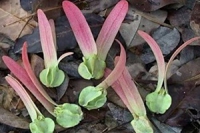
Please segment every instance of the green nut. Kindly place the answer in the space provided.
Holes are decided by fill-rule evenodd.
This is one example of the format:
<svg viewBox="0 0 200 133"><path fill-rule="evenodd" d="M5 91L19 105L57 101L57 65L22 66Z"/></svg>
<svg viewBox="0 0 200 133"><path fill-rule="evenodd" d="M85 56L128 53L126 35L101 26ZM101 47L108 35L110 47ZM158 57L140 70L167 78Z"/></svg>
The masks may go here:
<svg viewBox="0 0 200 133"><path fill-rule="evenodd" d="M140 116L137 118L133 118L135 119L131 121L131 124L134 129L136 133L153 133L153 130L151 124L146 116Z"/></svg>
<svg viewBox="0 0 200 133"><path fill-rule="evenodd" d="M155 92L157 91L151 93L146 96L146 103L148 107L152 112L160 114L164 114L169 108L171 106L172 100L171 96L164 90L166 89L160 88L162 89L159 92Z"/></svg>
<svg viewBox="0 0 200 133"><path fill-rule="evenodd" d="M55 115L56 113L56 120L59 125L65 128L68 128L73 127L80 123L80 122L83 118L83 113L81 109L78 105L74 104L65 103L61 105L58 105L54 110Z"/></svg>
<svg viewBox="0 0 200 133"><path fill-rule="evenodd" d="M44 118L42 115L39 119L35 119L32 123L29 124L30 129L32 133L52 133L54 132L55 124L53 120L49 118Z"/></svg>
<svg viewBox="0 0 200 133"><path fill-rule="evenodd" d="M101 88L91 86L87 86L89 87L84 88L81 92L79 96L79 104L84 107L88 109L88 110L97 109L103 106L105 103L107 99L106 96L107 94L105 90Z"/></svg>
<svg viewBox="0 0 200 133"><path fill-rule="evenodd" d="M88 58L83 57L83 62L79 65L78 70L79 74L85 79L89 79L93 78L98 79L102 78L104 74L104 70L106 66L106 65L105 61L99 60L97 56L98 55L94 55L92 56L91 56Z"/></svg>
<svg viewBox="0 0 200 133"><path fill-rule="evenodd" d="M42 71L41 72L39 76L40 80L45 86L50 87L56 87L60 86L63 82L65 78L65 75L63 71L58 68L58 66L54 66L56 67L47 68Z"/></svg>

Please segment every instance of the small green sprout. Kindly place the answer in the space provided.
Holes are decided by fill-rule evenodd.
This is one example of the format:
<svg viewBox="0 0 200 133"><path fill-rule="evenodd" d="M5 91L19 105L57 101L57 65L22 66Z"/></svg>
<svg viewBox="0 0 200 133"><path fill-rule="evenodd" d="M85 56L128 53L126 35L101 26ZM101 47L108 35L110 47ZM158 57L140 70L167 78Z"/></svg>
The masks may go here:
<svg viewBox="0 0 200 133"><path fill-rule="evenodd" d="M15 78L10 75L9 75L5 77L6 80L10 85L16 92L19 95L27 109L32 121L29 125L30 129L32 133L53 133L55 126L55 125L54 121L50 118L45 118L36 106L24 88Z"/></svg>
<svg viewBox="0 0 200 133"><path fill-rule="evenodd" d="M65 78L65 73L61 70L58 67L59 62L65 57L73 53L71 52L69 52L64 54L58 59L57 60L56 43L55 28L53 19L48 21L45 15L42 10L39 9L37 12L38 18L39 30L41 42L42 49L43 51L45 68L40 74L39 76L40 80L45 86L50 87L56 87L62 84Z"/></svg>
<svg viewBox="0 0 200 133"><path fill-rule="evenodd" d="M128 2L124 0L120 0L122 1L118 2L105 21L101 30L97 38L96 42L96 44L91 31L83 15L76 5L69 1L64 1L63 4L63 8L66 15L70 24L77 41L81 50L83 54L83 61L79 66L78 71L81 76L85 79L89 79L93 78L98 79L102 78L104 74L104 70L106 66L105 60L108 52L120 27L123 20L128 10Z"/></svg>
<svg viewBox="0 0 200 133"><path fill-rule="evenodd" d="M51 114L56 118L57 123L63 127L68 128L72 127L78 124L83 118L83 114L80 107L78 105L74 104L65 103L61 105L56 104L49 96L43 88L32 70L29 60L28 61L27 47L26 42L23 46L22 51L22 59L24 68L17 63L9 57L7 56L3 56L3 60L4 62L11 71L27 88L49 112ZM72 120L73 118L73 122Z"/></svg>
<svg viewBox="0 0 200 133"><path fill-rule="evenodd" d="M146 96L146 103L148 107L152 112L159 113L163 114L170 106L172 101L171 97L166 89L162 87L165 75L165 65L164 58L162 52L159 47L159 46L151 36L150 36L146 33L142 31L138 31L138 34L148 43L154 54L157 62L158 68L158 81L157 86L155 91L151 93Z"/></svg>
<svg viewBox="0 0 200 133"><path fill-rule="evenodd" d="M88 110L97 109L103 106L107 100L107 91L106 89L114 83L121 75L125 66L126 60L126 55L125 50L122 45L118 40L116 40L120 45L121 50L120 55L121 56L115 58L119 58L119 60L117 64L111 74L105 78L99 85L95 87L93 86L89 86L83 89L80 94L79 97L79 104L84 107L88 109Z"/></svg>
<svg viewBox="0 0 200 133"><path fill-rule="evenodd" d="M128 68L124 68L122 75L117 79L117 81L112 84L112 87L114 90L124 103L133 116L134 119L131 122L131 124L134 129L136 133L153 133L153 130L151 124L146 115L146 110L142 99L140 95L136 86L132 80L133 80L130 74L127 69ZM106 69L105 76L112 72L111 71L110 69ZM118 61L117 59L116 61Z"/></svg>
<svg viewBox="0 0 200 133"><path fill-rule="evenodd" d="M169 108L171 106L172 100L171 96L168 94L166 77L167 75L167 70L168 70L171 63L178 53L185 47L194 41L198 39L200 39L200 37L196 37L191 39L186 42L181 46L174 52L166 66L165 68L165 64L164 59L162 52L159 47L155 40L149 35L146 33L142 31L138 31L138 33L148 44L151 48L155 56L157 62L158 70L158 79L157 86L154 92L151 93L147 95L146 99L146 103L149 109L153 112L162 114L166 112ZM164 89L162 86L164 81Z"/></svg>
<svg viewBox="0 0 200 133"><path fill-rule="evenodd" d="M63 1L63 8L70 24L84 57L83 58L83 62L80 64L78 69L79 73L83 78L88 79L94 78L99 79L103 77L106 66L105 60L108 52L123 21L128 10L128 1L122 0L117 3L105 21L95 43L92 33L86 20L80 10L72 2L68 1ZM106 88L112 84L120 75L123 69L122 69L125 65L125 52L123 47L120 43L121 50L120 57L120 62L114 70L112 74L100 84L95 87L91 86L84 88L81 92L79 96L79 104L89 110L98 108L104 105L107 99L106 96L107 95Z"/></svg>

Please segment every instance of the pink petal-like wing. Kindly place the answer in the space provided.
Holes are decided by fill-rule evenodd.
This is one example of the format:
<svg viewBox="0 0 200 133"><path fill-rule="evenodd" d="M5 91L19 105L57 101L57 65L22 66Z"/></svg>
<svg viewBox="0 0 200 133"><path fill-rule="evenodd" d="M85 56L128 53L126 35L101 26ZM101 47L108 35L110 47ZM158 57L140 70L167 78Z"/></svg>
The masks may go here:
<svg viewBox="0 0 200 133"><path fill-rule="evenodd" d="M119 43L121 50L120 54L119 59L114 69L106 78L106 79L99 84L98 87L102 88L106 88L112 85L121 75L125 67L126 59L126 53L124 48L121 43L117 40L115 40Z"/></svg>
<svg viewBox="0 0 200 133"><path fill-rule="evenodd" d="M153 52L157 62L158 70L158 81L156 91L159 91L161 88L162 87L165 75L165 65L164 58L162 52L159 47L155 40L152 37L146 33L142 31L138 31L138 33L149 45Z"/></svg>
<svg viewBox="0 0 200 133"><path fill-rule="evenodd" d="M57 49L56 41L56 37L55 24L53 19L50 19L49 22L51 29L54 42L55 48Z"/></svg>
<svg viewBox="0 0 200 133"><path fill-rule="evenodd" d="M141 116L146 115L146 110L142 99L134 82L133 80L132 82L132 78L127 69L128 68L125 68L122 74L118 79L117 81L112 84L112 87L117 94L121 99L129 110L134 116ZM104 76L107 77L111 72L111 70L106 68ZM116 62L118 62L117 60Z"/></svg>
<svg viewBox="0 0 200 133"><path fill-rule="evenodd" d="M143 101L133 80L132 79L132 78L127 69L125 68L123 72L121 77L117 80L121 86L125 96L126 96L128 102L130 106L129 108L131 108L131 113L133 113L138 116L144 116L146 115L146 111Z"/></svg>
<svg viewBox="0 0 200 133"><path fill-rule="evenodd" d="M38 18L39 28L41 44L43 52L44 57L45 67L48 68L56 64L54 63L57 63L57 55L55 46L53 37L52 32L52 30L48 20L47 19L43 11L39 9L37 12Z"/></svg>
<svg viewBox="0 0 200 133"><path fill-rule="evenodd" d="M51 112L49 113L53 112L54 106L47 100L46 99L38 90L29 77L25 69L17 63L14 60L7 56L3 56L2 58L4 62L6 65L15 76L16 77L22 82L20 83L23 83L29 90L38 100L38 101L42 103L45 108L49 111Z"/></svg>
<svg viewBox="0 0 200 133"><path fill-rule="evenodd" d="M165 82L164 80L165 89L167 89L167 84L166 80L168 80L166 78L167 74L167 70L168 70L171 64L174 59L180 52L180 51L188 45L192 43L192 42L197 40L200 39L200 37L195 37L187 41L178 48L173 54L170 58L170 59L167 64L166 66L165 79L164 78Z"/></svg>
<svg viewBox="0 0 200 133"><path fill-rule="evenodd" d="M104 23L102 28L100 32L96 41L97 46L98 56L101 60L105 60L105 59L110 48L115 38L116 34L117 34L122 22L123 21L128 10L128 2L124 0L119 1L117 4L108 16Z"/></svg>
<svg viewBox="0 0 200 133"><path fill-rule="evenodd" d="M37 113L35 109L36 106L35 105L30 97L24 88L15 78L10 75L9 75L5 77L6 80L10 85L16 92L20 97L27 109L29 114L30 114L31 120L34 121L37 117Z"/></svg>
<svg viewBox="0 0 200 133"><path fill-rule="evenodd" d="M119 82L118 81L120 80L115 81L112 85L111 85L114 90L121 99L128 109L131 111L131 107L130 109L131 106L130 106L128 101L124 93L124 91L123 91L121 86ZM112 71L110 69L106 68L104 75L104 77L107 77ZM118 79L119 79L122 77L120 76Z"/></svg>
<svg viewBox="0 0 200 133"><path fill-rule="evenodd" d="M127 107L130 112L131 110L131 113L133 113L131 109L131 105L130 105L126 96L123 90L121 85L120 84L118 79L116 82L115 82L111 85L113 89L117 94L126 106ZM119 79L121 79L120 77Z"/></svg>
<svg viewBox="0 0 200 133"><path fill-rule="evenodd" d="M42 97L45 97L48 101L54 105L56 105L56 104L49 96L43 88L42 86L35 75L32 69L28 58L27 51L27 45L25 42L22 49L22 59L24 67L28 75L32 82L40 93L44 96Z"/></svg>
<svg viewBox="0 0 200 133"><path fill-rule="evenodd" d="M97 54L97 50L95 41L94 40L92 33L89 27L87 22L79 8L72 3L73 2L68 1L64 1L63 4L63 8L66 15L73 31L80 48L84 56L87 57L93 54Z"/></svg>

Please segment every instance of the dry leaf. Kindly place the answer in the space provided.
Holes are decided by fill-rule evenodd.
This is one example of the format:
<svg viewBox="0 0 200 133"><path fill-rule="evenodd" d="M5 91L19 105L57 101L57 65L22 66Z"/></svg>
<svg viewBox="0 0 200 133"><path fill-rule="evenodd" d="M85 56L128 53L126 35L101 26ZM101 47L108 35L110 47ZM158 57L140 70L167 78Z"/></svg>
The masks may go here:
<svg viewBox="0 0 200 133"><path fill-rule="evenodd" d="M167 5L177 3L181 4L185 4L185 1L187 0L128 0L131 4L141 10L146 11L154 11L163 7Z"/></svg>
<svg viewBox="0 0 200 133"><path fill-rule="evenodd" d="M167 16L167 12L165 11L159 10L154 12L148 13L142 13L138 11L134 8L130 7L129 10L128 14L132 16L133 16L133 21L128 23L123 23L120 29L120 32L122 36L126 42L126 44L129 48L135 46L136 46L145 42L142 38L140 38L138 34L136 34L138 29L142 30L148 33L154 29L158 28L162 22L163 23L164 22ZM158 19L159 17L159 21ZM160 24L158 24L159 22Z"/></svg>
<svg viewBox="0 0 200 133"><path fill-rule="evenodd" d="M6 86L1 85L0 88L0 103L5 109L9 109L10 110L14 108L13 105L12 101L16 95L13 89L10 88Z"/></svg>
<svg viewBox="0 0 200 133"><path fill-rule="evenodd" d="M31 60L30 60L32 68L36 76L39 77L40 72L44 69L44 60L42 58L35 54L34 53L31 57Z"/></svg>
<svg viewBox="0 0 200 133"><path fill-rule="evenodd" d="M193 30L195 33L195 34L199 36L200 34L200 23L199 25L200 21L200 1L196 1L195 5L192 11L190 25Z"/></svg>
<svg viewBox="0 0 200 133"><path fill-rule="evenodd" d="M37 11L37 9L41 9L45 11L45 15L50 19L51 17L51 19L55 19L60 16L61 16L62 12L62 7L61 9L62 1L64 0L54 0L50 2L48 1L50 0L20 0L21 7L26 11L30 13L33 13Z"/></svg>
<svg viewBox="0 0 200 133"><path fill-rule="evenodd" d="M33 28L35 24L35 22L36 21L32 20L28 23L32 23L32 25L28 24L29 25L26 25L26 21L28 21L28 19L24 19L23 21L19 21L20 19L18 18L22 18L28 16L29 14L20 7L20 0L5 0L0 2L0 32L5 34L11 38L12 40L16 40L20 34L21 30L22 32L21 35L22 36L26 34L31 33ZM25 25L25 27L24 29L23 28ZM12 22L16 22L17 23L15 23ZM12 25L9 25L10 24Z"/></svg>
<svg viewBox="0 0 200 133"><path fill-rule="evenodd" d="M99 12L104 10L116 4L119 0L86 0L87 4L88 2L88 7L90 11L95 12Z"/></svg>
<svg viewBox="0 0 200 133"><path fill-rule="evenodd" d="M24 129L28 129L29 127L29 121L28 123L25 119L19 118L21 117L16 116L10 112L4 109L0 106L0 113L1 111L0 116L0 123L2 123L6 125L10 125L8 126Z"/></svg>
<svg viewBox="0 0 200 133"><path fill-rule="evenodd" d="M199 85L200 81L200 68L199 70L200 66L199 68L200 64L200 58L196 58L198 59L195 59L187 63L178 69L176 73L171 77L170 81L175 83L179 82L177 83L186 82L184 81L192 82L197 84L198 83Z"/></svg>

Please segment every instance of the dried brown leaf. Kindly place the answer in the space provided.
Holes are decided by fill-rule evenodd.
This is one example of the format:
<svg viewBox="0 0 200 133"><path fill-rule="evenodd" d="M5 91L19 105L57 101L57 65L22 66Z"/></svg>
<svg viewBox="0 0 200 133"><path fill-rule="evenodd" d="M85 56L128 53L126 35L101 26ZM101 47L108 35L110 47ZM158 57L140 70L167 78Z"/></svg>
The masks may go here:
<svg viewBox="0 0 200 133"><path fill-rule="evenodd" d="M14 108L13 105L12 101L16 96L16 95L13 89L12 89L7 86L5 86L1 85L0 88L0 101L1 107L2 105L5 109L9 109L10 110Z"/></svg>
<svg viewBox="0 0 200 133"><path fill-rule="evenodd" d="M5 0L0 2L0 32L5 34L11 38L12 40L16 40L21 33L21 37L22 36L32 32L33 26L35 25L35 21L31 20L32 21L28 23L32 23L32 25L28 24L27 26L26 23L28 20L29 19L24 19L21 21L19 21L21 17L22 18L28 16L29 14L22 9L20 5L20 0ZM15 23L11 24L12 22L17 22ZM24 30L23 28L25 26ZM9 25L10 24L12 25Z"/></svg>
<svg viewBox="0 0 200 133"><path fill-rule="evenodd" d="M159 118L162 122L166 122L168 125L175 126L184 126L191 122L191 121L195 121L200 118L199 111L200 113L200 97L199 99L200 91L200 86L196 87L191 83L187 84L181 83L183 84L175 84L168 86L169 93L172 97L173 100L170 109L163 115L159 116Z"/></svg>
<svg viewBox="0 0 200 133"><path fill-rule="evenodd" d="M26 121L26 120L19 117L6 110L0 106L0 113L1 111L0 116L0 123L2 123L8 125L12 127L24 129L28 129L29 127L29 122Z"/></svg>
<svg viewBox="0 0 200 133"><path fill-rule="evenodd" d="M185 4L185 0L128 0L131 4L141 10L146 11L154 11L163 7L167 5L177 3L181 4Z"/></svg>
<svg viewBox="0 0 200 133"><path fill-rule="evenodd" d="M170 77L170 82L176 83L180 83L188 81L188 82L192 82L198 84L196 83L200 83L200 58L196 58L198 59L195 59L187 63L178 69L174 75L172 75L171 79Z"/></svg>
<svg viewBox="0 0 200 133"><path fill-rule="evenodd" d="M192 28L195 33L195 34L199 36L200 34L200 2L198 1L196 1L195 5L192 11L190 23L191 28Z"/></svg>
<svg viewBox="0 0 200 133"><path fill-rule="evenodd" d="M131 22L127 23L123 23L120 29L120 32L126 43L126 44L129 48L135 46L140 45L138 44L143 44L145 41L137 34L136 34L138 29L142 30L148 33L149 33L154 29L158 28L159 26L165 24L162 22L164 22L167 16L167 12L165 11L160 10L149 13L143 13L139 11L134 8L130 7L129 10L128 14L133 18Z"/></svg>

